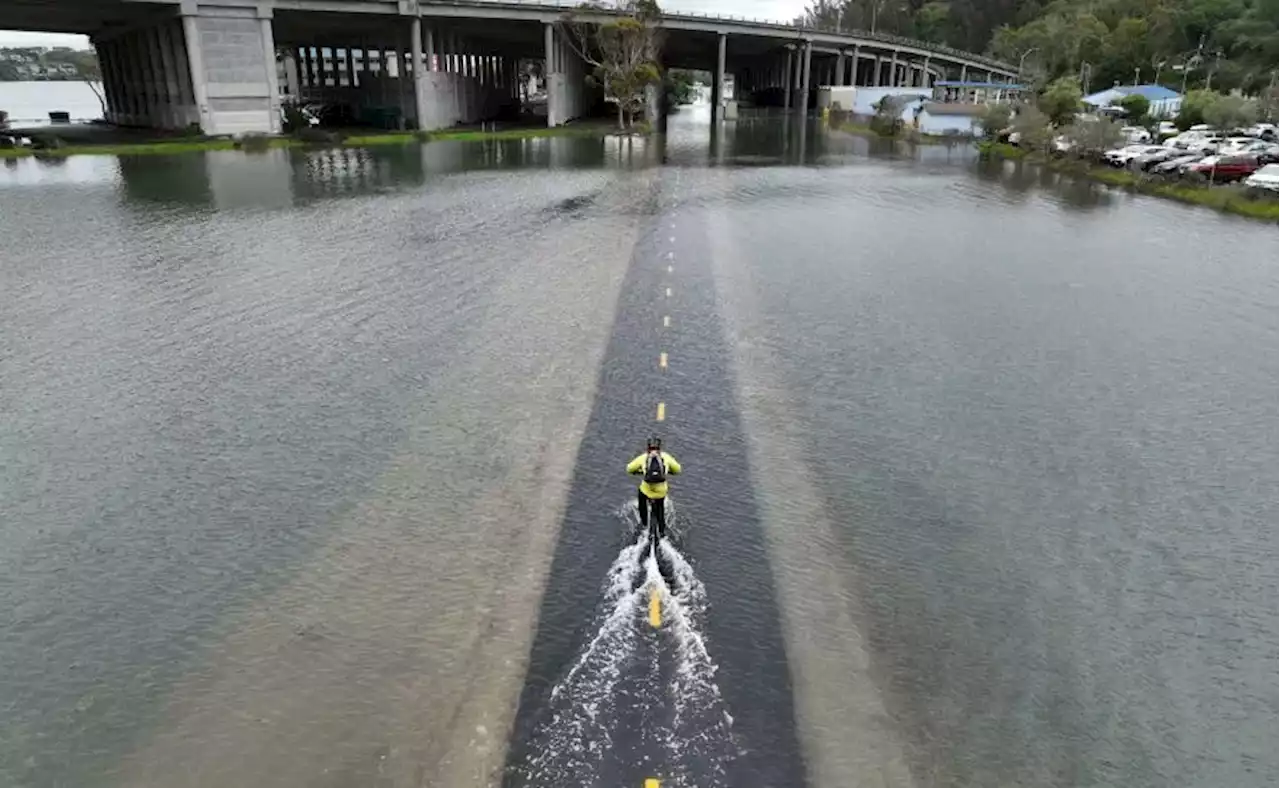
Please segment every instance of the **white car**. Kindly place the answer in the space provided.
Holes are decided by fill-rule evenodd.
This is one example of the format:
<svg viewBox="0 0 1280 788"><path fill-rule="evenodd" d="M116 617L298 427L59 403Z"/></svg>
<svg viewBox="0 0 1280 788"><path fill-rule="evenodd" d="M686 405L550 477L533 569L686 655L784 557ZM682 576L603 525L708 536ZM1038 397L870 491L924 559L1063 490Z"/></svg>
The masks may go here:
<svg viewBox="0 0 1280 788"><path fill-rule="evenodd" d="M1140 156L1163 150L1162 146L1140 145L1129 145L1122 148L1107 151L1103 156L1105 161L1115 167L1124 167L1132 160Z"/></svg>
<svg viewBox="0 0 1280 788"><path fill-rule="evenodd" d="M1265 151L1270 147L1270 143L1252 136L1228 137L1218 148L1218 154L1233 154Z"/></svg>
<svg viewBox="0 0 1280 788"><path fill-rule="evenodd" d="M1151 142L1151 136L1149 131L1143 127L1135 126L1126 126L1121 128L1120 132L1128 143L1133 144L1139 144Z"/></svg>
<svg viewBox="0 0 1280 788"><path fill-rule="evenodd" d="M1157 132L1158 136L1164 138L1176 136L1179 132L1175 124L1171 121L1166 120L1164 121L1160 121Z"/></svg>
<svg viewBox="0 0 1280 788"><path fill-rule="evenodd" d="M1280 192L1280 164L1267 164L1247 177L1243 183L1248 187L1264 189L1274 192Z"/></svg>

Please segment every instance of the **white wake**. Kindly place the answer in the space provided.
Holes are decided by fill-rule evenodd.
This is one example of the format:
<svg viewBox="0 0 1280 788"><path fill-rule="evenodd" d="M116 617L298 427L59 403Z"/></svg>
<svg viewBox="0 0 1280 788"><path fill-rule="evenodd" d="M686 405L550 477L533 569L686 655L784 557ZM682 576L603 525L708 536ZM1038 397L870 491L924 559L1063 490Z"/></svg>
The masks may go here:
<svg viewBox="0 0 1280 788"><path fill-rule="evenodd" d="M648 535L641 529L634 501L619 508L616 514L636 539L621 550L608 570L596 632L551 692L552 716L537 730L526 773L534 784L597 785L602 762L613 748L616 739L656 742L665 753L662 785L721 785L725 763L736 753L731 732L732 722L715 681L716 669L700 627L707 610L706 590L683 554L665 538L658 544L663 564L669 568L674 588L663 575L657 557L648 548ZM625 701L646 710L660 710L658 730L617 730L622 683L626 683ZM661 599L662 625L655 631L648 622L648 601L654 589ZM673 531L677 518L674 502L668 500L667 517ZM663 664L672 665L664 685Z"/></svg>

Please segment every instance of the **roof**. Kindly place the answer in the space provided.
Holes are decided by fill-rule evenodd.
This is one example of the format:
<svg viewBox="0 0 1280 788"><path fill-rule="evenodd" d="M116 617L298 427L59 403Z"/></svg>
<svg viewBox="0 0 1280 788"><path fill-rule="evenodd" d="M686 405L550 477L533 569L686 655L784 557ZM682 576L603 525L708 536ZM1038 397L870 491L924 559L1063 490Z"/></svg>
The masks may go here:
<svg viewBox="0 0 1280 788"><path fill-rule="evenodd" d="M933 83L934 86L949 87L978 88L989 88L1011 90L1026 90L1024 85L1009 83L961 81L938 80Z"/></svg>
<svg viewBox="0 0 1280 788"><path fill-rule="evenodd" d="M1084 97L1084 102L1096 105L1108 103L1113 99L1120 96L1140 95L1151 101L1161 101L1180 97L1179 93L1159 85L1139 85L1117 86Z"/></svg>

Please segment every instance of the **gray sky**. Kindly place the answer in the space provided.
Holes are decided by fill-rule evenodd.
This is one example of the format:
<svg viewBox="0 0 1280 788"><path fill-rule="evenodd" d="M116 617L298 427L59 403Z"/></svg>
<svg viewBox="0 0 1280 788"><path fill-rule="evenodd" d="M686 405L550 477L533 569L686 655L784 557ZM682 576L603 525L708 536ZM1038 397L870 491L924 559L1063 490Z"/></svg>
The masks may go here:
<svg viewBox="0 0 1280 788"><path fill-rule="evenodd" d="M666 10L721 14L769 20L786 21L798 16L805 7L805 0L668 0L664 2L659 2ZM89 46L87 38L81 36L24 32L0 30L0 46L65 46L84 48Z"/></svg>

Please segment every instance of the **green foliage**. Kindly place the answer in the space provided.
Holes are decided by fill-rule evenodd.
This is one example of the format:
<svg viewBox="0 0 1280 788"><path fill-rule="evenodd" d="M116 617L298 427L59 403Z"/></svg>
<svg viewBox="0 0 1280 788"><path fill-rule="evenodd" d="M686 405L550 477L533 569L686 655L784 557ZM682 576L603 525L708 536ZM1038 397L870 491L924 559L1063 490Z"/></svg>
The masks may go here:
<svg viewBox="0 0 1280 788"><path fill-rule="evenodd" d="M1108 119L1089 117L1083 117L1076 120L1062 130L1062 134L1072 146L1071 154L1078 158L1097 159L1105 152L1118 146L1123 140L1120 124Z"/></svg>
<svg viewBox="0 0 1280 788"><path fill-rule="evenodd" d="M1181 104L1179 113L1175 119L1175 123L1180 130L1185 130L1193 126L1207 123L1206 116L1206 111L1216 99L1217 94L1204 90L1194 90L1187 93Z"/></svg>
<svg viewBox="0 0 1280 788"><path fill-rule="evenodd" d="M1048 116L1036 107L1028 104L1019 108L1012 124L1013 131L1018 134L1018 146L1024 150L1040 152L1047 151L1054 137L1054 132Z"/></svg>
<svg viewBox="0 0 1280 788"><path fill-rule="evenodd" d="M1012 108L1007 104L998 104L994 103L983 106L976 120L985 140L995 140L998 134L1009 126L1012 115Z"/></svg>
<svg viewBox="0 0 1280 788"><path fill-rule="evenodd" d="M1112 102L1116 106L1124 109L1127 118L1136 125L1142 125L1150 109L1150 102L1146 97L1139 94L1131 94L1122 97Z"/></svg>
<svg viewBox="0 0 1280 788"><path fill-rule="evenodd" d="M1062 126L1072 122L1076 114L1080 109L1083 96L1079 82L1075 77L1065 76L1053 81L1040 96L1038 102L1040 110L1046 114L1053 125Z"/></svg>
<svg viewBox="0 0 1280 788"><path fill-rule="evenodd" d="M694 96L696 82L694 72L684 69L673 69L667 70L664 82L665 95L669 106L688 104L692 103Z"/></svg>
<svg viewBox="0 0 1280 788"><path fill-rule="evenodd" d="M272 141L270 135L259 133L246 133L236 140L235 148L248 152L263 152L267 150L271 147Z"/></svg>
<svg viewBox="0 0 1280 788"><path fill-rule="evenodd" d="M644 106L646 87L662 83L661 73L656 61L659 48L659 28L661 11L655 0L623 0L615 9L624 15L603 23L584 22L569 13L562 18L560 26L570 45L584 61L593 67L592 79L605 88L606 96L617 103L619 128L625 127Z"/></svg>
<svg viewBox="0 0 1280 788"><path fill-rule="evenodd" d="M44 133L31 135L31 146L33 150L43 151L52 150L58 150L66 147L65 141L60 137L53 134Z"/></svg>
<svg viewBox="0 0 1280 788"><path fill-rule="evenodd" d="M881 98L875 105L875 113L870 122L870 128L879 135L885 137L896 137L900 135L904 124L901 116L904 104L902 97L889 95Z"/></svg>
<svg viewBox="0 0 1280 788"><path fill-rule="evenodd" d="M1232 95L1220 95L1205 109L1205 121L1215 128L1226 130L1248 126L1256 122L1258 117L1258 111L1257 102Z"/></svg>

